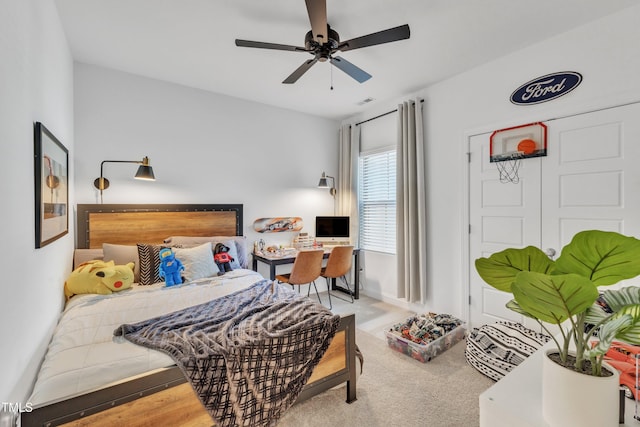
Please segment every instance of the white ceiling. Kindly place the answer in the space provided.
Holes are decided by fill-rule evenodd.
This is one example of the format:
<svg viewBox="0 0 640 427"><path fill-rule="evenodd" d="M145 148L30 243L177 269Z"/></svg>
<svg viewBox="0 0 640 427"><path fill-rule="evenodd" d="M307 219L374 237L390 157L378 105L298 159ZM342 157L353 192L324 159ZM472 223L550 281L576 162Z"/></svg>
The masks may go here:
<svg viewBox="0 0 640 427"><path fill-rule="evenodd" d="M494 59L598 18L637 4L635 0L327 0L328 23L345 40L408 23L411 30L411 39L339 53L344 58L373 75L371 79L361 85L327 62L317 63L292 86L280 83L306 60L313 57L307 53L235 47L235 38L299 46L304 46L304 36L310 28L304 0L55 0L75 60L240 98L334 119L349 117L381 101L397 98ZM365 107L358 104L366 98L375 99Z"/></svg>

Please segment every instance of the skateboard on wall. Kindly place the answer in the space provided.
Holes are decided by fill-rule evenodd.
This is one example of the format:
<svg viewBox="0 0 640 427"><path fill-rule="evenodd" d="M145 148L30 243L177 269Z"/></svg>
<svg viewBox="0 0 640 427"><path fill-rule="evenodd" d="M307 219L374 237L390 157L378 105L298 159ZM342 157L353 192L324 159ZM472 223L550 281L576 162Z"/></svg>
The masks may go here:
<svg viewBox="0 0 640 427"><path fill-rule="evenodd" d="M302 218L298 217L276 217L272 218L259 218L254 221L254 230L261 233L296 231L302 230L304 224Z"/></svg>

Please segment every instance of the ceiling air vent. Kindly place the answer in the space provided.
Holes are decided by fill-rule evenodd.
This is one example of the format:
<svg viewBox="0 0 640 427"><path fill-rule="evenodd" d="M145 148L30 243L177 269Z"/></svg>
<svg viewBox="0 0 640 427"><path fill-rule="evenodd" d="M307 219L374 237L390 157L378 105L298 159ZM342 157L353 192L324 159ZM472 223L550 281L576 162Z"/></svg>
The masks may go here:
<svg viewBox="0 0 640 427"><path fill-rule="evenodd" d="M371 102L375 99L373 98L369 97L357 103L357 105L359 105L361 106Z"/></svg>

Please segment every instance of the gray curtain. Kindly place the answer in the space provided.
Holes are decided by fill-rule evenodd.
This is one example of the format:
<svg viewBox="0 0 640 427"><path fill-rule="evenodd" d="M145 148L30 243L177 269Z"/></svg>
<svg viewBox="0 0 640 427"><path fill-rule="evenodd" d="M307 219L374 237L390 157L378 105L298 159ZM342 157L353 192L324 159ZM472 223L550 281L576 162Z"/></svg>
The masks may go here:
<svg viewBox="0 0 640 427"><path fill-rule="evenodd" d="M337 181L337 215L345 215L350 216L350 231L351 241L357 245L358 239L359 224L357 188L358 186L358 165L360 146L360 130L359 126L351 125L343 125L340 130L339 159L339 167Z"/></svg>
<svg viewBox="0 0 640 427"><path fill-rule="evenodd" d="M398 106L398 138L396 194L397 200L397 271L398 275L397 290L397 296L411 302L425 303L427 291L426 275L427 247L426 222L426 197L425 158L422 106L420 99L405 102Z"/></svg>

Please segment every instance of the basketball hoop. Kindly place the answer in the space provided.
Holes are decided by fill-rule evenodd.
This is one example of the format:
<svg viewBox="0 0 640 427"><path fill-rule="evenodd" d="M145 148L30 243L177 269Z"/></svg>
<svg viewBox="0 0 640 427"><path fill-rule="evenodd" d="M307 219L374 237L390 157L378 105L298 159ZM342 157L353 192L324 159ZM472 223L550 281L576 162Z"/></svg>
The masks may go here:
<svg viewBox="0 0 640 427"><path fill-rule="evenodd" d="M547 155L546 134L546 125L540 122L498 130L493 132L490 138L489 152L490 162L495 163L499 173L499 179L501 183L519 183L519 170L522 159L545 156Z"/></svg>
<svg viewBox="0 0 640 427"><path fill-rule="evenodd" d="M524 153L520 151L514 151L516 152L504 153L496 156L490 161L495 163L499 173L499 179L501 183L511 183L515 184L519 183L519 177L518 173L521 161L524 157Z"/></svg>

